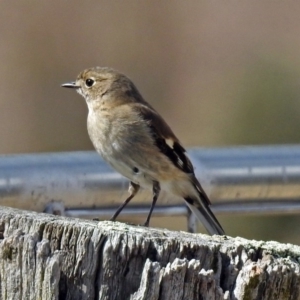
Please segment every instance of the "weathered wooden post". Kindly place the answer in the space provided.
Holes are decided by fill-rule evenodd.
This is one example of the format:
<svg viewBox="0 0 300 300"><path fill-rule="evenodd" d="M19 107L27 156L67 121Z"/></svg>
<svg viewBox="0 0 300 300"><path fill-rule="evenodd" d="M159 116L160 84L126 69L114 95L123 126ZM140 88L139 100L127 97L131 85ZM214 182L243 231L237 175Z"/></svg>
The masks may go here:
<svg viewBox="0 0 300 300"><path fill-rule="evenodd" d="M251 241L240 238L232 238L224 236L211 236L181 232L173 232L168 230L127 225L122 223L88 221L54 216L1 207L0 216L0 250L1 264L0 269L1 291L1 299L60 299L119 299L123 300L152 299L189 299L300 299L300 247L292 245L273 242Z"/></svg>

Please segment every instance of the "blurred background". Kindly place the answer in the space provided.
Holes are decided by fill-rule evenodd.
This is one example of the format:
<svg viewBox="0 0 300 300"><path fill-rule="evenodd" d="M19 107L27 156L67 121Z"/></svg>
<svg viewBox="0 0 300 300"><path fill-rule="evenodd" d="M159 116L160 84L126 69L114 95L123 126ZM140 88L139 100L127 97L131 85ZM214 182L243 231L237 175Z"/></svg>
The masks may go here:
<svg viewBox="0 0 300 300"><path fill-rule="evenodd" d="M60 88L60 84L74 80L79 72L86 68L94 66L109 66L127 74L135 83L145 98L163 115L186 148L194 146L217 147L236 145L246 145L300 143L300 3L279 1L218 2L214 1L83 1L2 1L0 5L0 31L1 35L0 52L0 79L2 83L0 91L0 154L87 150L93 149L86 130L87 107L83 99L72 91ZM271 239L283 242L300 243L300 216L226 216L218 215L228 235L265 240ZM154 226L185 230L186 223L159 217Z"/></svg>

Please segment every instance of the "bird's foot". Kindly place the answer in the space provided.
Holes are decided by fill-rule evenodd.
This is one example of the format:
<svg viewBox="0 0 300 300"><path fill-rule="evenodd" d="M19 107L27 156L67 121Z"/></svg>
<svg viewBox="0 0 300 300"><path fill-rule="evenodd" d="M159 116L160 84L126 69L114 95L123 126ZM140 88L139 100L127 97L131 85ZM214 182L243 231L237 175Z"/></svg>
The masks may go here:
<svg viewBox="0 0 300 300"><path fill-rule="evenodd" d="M142 225L142 226L147 227L149 227L149 221L147 221L143 224Z"/></svg>

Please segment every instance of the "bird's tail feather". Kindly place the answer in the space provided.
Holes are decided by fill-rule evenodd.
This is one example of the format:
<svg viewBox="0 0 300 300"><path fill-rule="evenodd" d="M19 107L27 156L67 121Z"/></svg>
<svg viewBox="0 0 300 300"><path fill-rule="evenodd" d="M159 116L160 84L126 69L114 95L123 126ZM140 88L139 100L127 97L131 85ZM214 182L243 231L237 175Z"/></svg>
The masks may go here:
<svg viewBox="0 0 300 300"><path fill-rule="evenodd" d="M200 204L198 198L196 201L189 197L185 197L184 200L185 198L186 203L191 210L197 217L202 223L208 232L209 234L214 235L212 234L221 235L225 235L225 233L222 227L214 215L209 206L206 202L202 201L201 200ZM201 193L200 196L201 198Z"/></svg>

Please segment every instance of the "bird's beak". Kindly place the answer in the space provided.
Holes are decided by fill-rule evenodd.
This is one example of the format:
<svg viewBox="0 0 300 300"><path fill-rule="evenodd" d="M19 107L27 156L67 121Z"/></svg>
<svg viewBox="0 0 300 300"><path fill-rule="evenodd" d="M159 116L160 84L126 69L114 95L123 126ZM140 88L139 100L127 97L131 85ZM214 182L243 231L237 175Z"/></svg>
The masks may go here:
<svg viewBox="0 0 300 300"><path fill-rule="evenodd" d="M61 87L72 88L76 89L80 87L81 86L76 85L76 82L72 82L68 83L65 83L61 85Z"/></svg>

